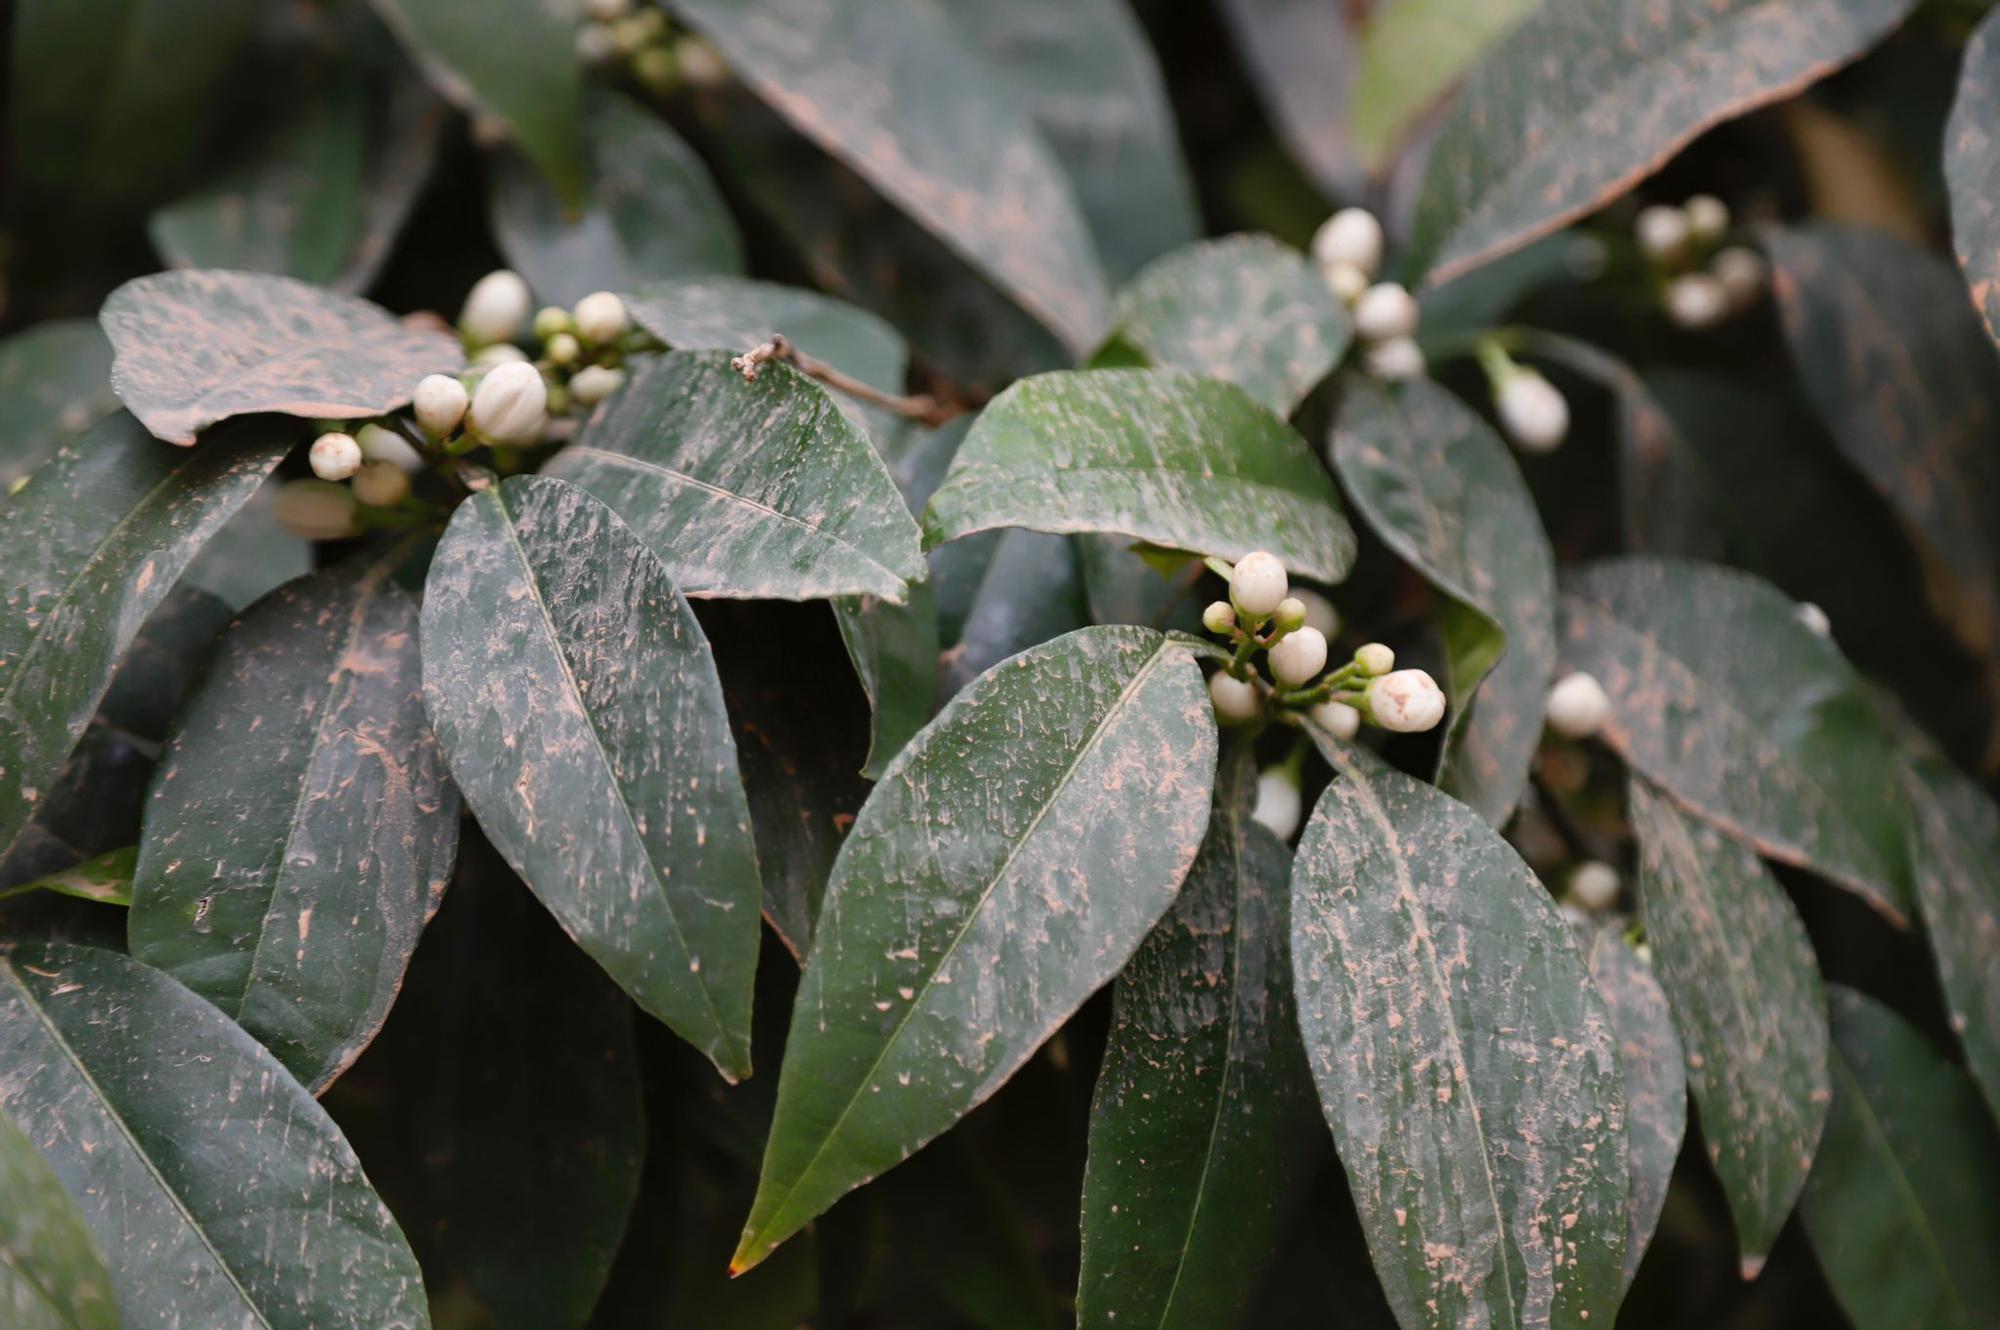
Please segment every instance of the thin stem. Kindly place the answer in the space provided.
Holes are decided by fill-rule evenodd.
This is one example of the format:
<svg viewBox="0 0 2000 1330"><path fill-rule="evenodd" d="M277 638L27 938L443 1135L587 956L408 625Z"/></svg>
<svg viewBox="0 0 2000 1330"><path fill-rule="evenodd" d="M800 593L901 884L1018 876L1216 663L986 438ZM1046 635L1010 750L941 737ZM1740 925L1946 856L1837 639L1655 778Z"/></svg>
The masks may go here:
<svg viewBox="0 0 2000 1330"><path fill-rule="evenodd" d="M940 402L930 395L898 395L884 392L800 351L784 335L774 334L769 340L732 359L731 364L746 380L754 382L762 365L771 362L787 363L809 376L852 397L930 427L940 426L960 414L960 409Z"/></svg>

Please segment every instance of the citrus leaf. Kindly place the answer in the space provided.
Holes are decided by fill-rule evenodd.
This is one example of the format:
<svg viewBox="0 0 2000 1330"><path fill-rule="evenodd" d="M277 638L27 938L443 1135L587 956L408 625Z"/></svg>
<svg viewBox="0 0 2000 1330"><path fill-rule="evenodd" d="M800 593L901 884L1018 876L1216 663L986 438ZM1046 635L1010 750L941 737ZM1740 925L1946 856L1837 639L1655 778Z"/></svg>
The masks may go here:
<svg viewBox="0 0 2000 1330"><path fill-rule="evenodd" d="M1925 1039L1888 1008L1854 990L1835 986L1828 993L1832 1017L1832 1099L1825 1134L1800 1204L1805 1226L1833 1291L1858 1330L1900 1330L1904 1327L1953 1327L1964 1330L2000 1324L2000 1268L1991 1257L2000 1246L2000 1199L1990 1182L2000 1171L2000 1139L1965 1073L1943 1060Z"/></svg>
<svg viewBox="0 0 2000 1330"><path fill-rule="evenodd" d="M277 1330L426 1330L430 1323L417 1261L332 1120L274 1059L222 1014L161 973L110 951L54 944L17 947L0 955L0 1063L14 1072L0 1081L0 1106L39 1148L98 1240L127 1326L257 1326Z"/></svg>
<svg viewBox="0 0 2000 1330"><path fill-rule="evenodd" d="M743 265L741 239L706 165L663 119L625 97L603 92L587 99L585 128L588 151L582 211L571 208L527 161L505 155L497 162L490 203L493 231L503 253L543 301L568 306L598 290L623 291L650 280L696 273L740 271Z"/></svg>
<svg viewBox="0 0 2000 1330"><path fill-rule="evenodd" d="M1700 1114L1701 1132L1734 1218L1745 1278L1756 1275L1799 1195L1825 1122L1828 1092L1826 1000L1810 942L1796 910L1754 851L1684 813L1642 778L1635 778L1629 786L1629 814L1640 847L1640 907L1656 970L1685 1053L1688 1085Z"/></svg>
<svg viewBox="0 0 2000 1330"><path fill-rule="evenodd" d="M1114 987L1112 1028L1093 1097L1082 1199L1082 1257L1077 1320L1081 1327L1203 1327L1240 1324L1268 1254L1276 1250L1290 1200L1314 1169L1316 1113L1292 1014L1288 945L1290 851L1249 815L1256 769L1247 746L1224 760L1206 838L1174 906L1133 957Z"/></svg>
<svg viewBox="0 0 2000 1330"><path fill-rule="evenodd" d="M753 836L719 681L705 636L663 566L611 511L573 486L542 477L520 477L470 497L456 511L430 567L421 619L424 695L431 720L456 782L489 838L570 935L640 1004L708 1056L732 1080L746 1075L760 890Z"/></svg>
<svg viewBox="0 0 2000 1330"><path fill-rule="evenodd" d="M1221 8L1279 138L1325 196L1335 198L1362 193L1370 184L1349 137L1350 93L1360 47L1359 26L1367 11L1345 5L1326 5L1314 0L1223 0Z"/></svg>
<svg viewBox="0 0 2000 1330"><path fill-rule="evenodd" d="M268 479L206 545L184 575L183 585L208 592L233 609L243 609L269 592L312 571L314 564L313 543L286 530L277 520L276 499L283 482L275 477Z"/></svg>
<svg viewBox="0 0 2000 1330"><path fill-rule="evenodd" d="M1526 783L1540 734L1545 691L1554 672L1554 558L1531 495L1507 446L1481 418L1441 385L1418 380L1393 391L1359 382L1344 396L1332 435L1332 459L1348 494L1382 540L1450 598L1442 613L1450 694L1455 704L1441 760L1439 785L1498 827L1507 821Z"/></svg>
<svg viewBox="0 0 2000 1330"><path fill-rule="evenodd" d="M929 720L938 695L940 642L934 590L928 578L910 583L907 600L901 606L869 596L839 598L831 602L841 634L873 716L870 745L860 773L869 780L878 780L890 761Z"/></svg>
<svg viewBox="0 0 2000 1330"><path fill-rule="evenodd" d="M2000 48L1993 40L1997 18L1990 13L1973 31L1964 50L1955 100L1944 133L1944 176L1948 188L1954 249L1965 280L1970 284L1973 304L1991 337L2000 340Z"/></svg>
<svg viewBox="0 0 2000 1330"><path fill-rule="evenodd" d="M656 554L687 595L755 599L810 599L865 594L900 604L924 571L916 525L874 448L819 385L785 364L767 364L748 382L723 352L670 352L635 370L625 387L592 418L576 442L553 459L546 473L571 481L610 506Z"/></svg>
<svg viewBox="0 0 2000 1330"><path fill-rule="evenodd" d="M957 641L943 656L945 696L954 694L998 663L1022 651L1092 623L1076 549L1070 538L1020 529L1002 531L968 605Z"/></svg>
<svg viewBox="0 0 2000 1330"><path fill-rule="evenodd" d="M1791 95L1860 55L1902 21L1916 0L1719 0L1692 6L1669 0L1546 0L1466 80L1438 136L1416 208L1410 268L1436 285L1531 241L1611 201L1712 126Z"/></svg>
<svg viewBox="0 0 2000 1330"><path fill-rule="evenodd" d="M1310 448L1284 420L1237 387L1168 368L1050 372L1018 382L988 405L972 428L925 514L926 540L931 546L996 527L1018 526L1059 533L1108 532L1166 547L1232 559L1261 548L1277 555L1294 575L1330 583L1341 580L1353 560L1354 540L1331 480Z"/></svg>
<svg viewBox="0 0 2000 1330"><path fill-rule="evenodd" d="M200 431L229 417L266 411L315 418L360 418L383 414L408 403L417 382L429 373L456 373L464 361L457 340L446 332L404 324L376 305L281 276L213 270L185 270L132 279L110 294L99 317L116 351L111 382L122 402L158 438L191 445Z"/></svg>
<svg viewBox="0 0 2000 1330"><path fill-rule="evenodd" d="M1799 622L1796 603L1757 578L1720 567L1676 559L1635 557L1605 560L1566 573L1562 583L1560 649L1565 665L1594 675L1612 703L1602 736L1629 764L1680 803L1776 860L1810 868L1856 894L1895 923L1908 919L1909 897L1903 840L1911 816L1893 744L1854 671L1834 645Z"/></svg>
<svg viewBox="0 0 2000 1330"><path fill-rule="evenodd" d="M1056 157L1027 114L935 7L917 0L673 0L672 10L710 39L747 83L798 130L849 166L974 266L1080 355L1094 345L1107 323L1108 296L1094 244Z"/></svg>
<svg viewBox="0 0 2000 1330"><path fill-rule="evenodd" d="M1347 311L1301 254L1265 235L1238 235L1188 246L1147 265L1118 296L1115 335L1143 354L1148 363L1178 367L1234 383L1281 415L1289 415L1338 362L1352 339Z"/></svg>
<svg viewBox="0 0 2000 1330"><path fill-rule="evenodd" d="M1422 118L1485 53L1530 15L1542 0L1506 0L1466 7L1453 0L1396 0L1371 15L1363 36L1353 88L1348 130L1362 163L1378 175Z"/></svg>
<svg viewBox="0 0 2000 1330"><path fill-rule="evenodd" d="M61 445L89 429L118 407L110 387L111 347L94 321L70 318L38 324L0 341L0 507L6 504L14 484L53 454Z"/></svg>
<svg viewBox="0 0 2000 1330"><path fill-rule="evenodd" d="M967 688L894 761L863 807L833 869L793 1014L758 1191L732 1269L748 1269L847 1192L904 1159L995 1092L1089 995L1115 975L1170 904L1196 854L1208 816L1217 741L1208 700L1192 658L1157 633L1131 627L1082 630L1016 657Z"/></svg>
<svg viewBox="0 0 2000 1330"><path fill-rule="evenodd" d="M314 1093L321 1092L351 1064L383 1025L420 935L448 881L458 838L459 804L423 712L416 601L390 580L394 565L387 559L304 577L270 594L234 623L163 748L149 798L127 933L132 956L172 975L242 1025Z"/></svg>
<svg viewBox="0 0 2000 1330"><path fill-rule="evenodd" d="M292 434L260 421L191 453L169 449L150 438L130 416L119 414L58 451L0 511L0 548L11 552L0 572L0 810L0 859L11 850L42 803L110 685L114 669L145 621L203 545L251 495L289 450Z"/></svg>
<svg viewBox="0 0 2000 1330"><path fill-rule="evenodd" d="M0 889L0 899L37 890L44 890L98 903L127 907L132 904L132 887L137 858L137 846L129 846L117 849L20 885Z"/></svg>
<svg viewBox="0 0 2000 1330"><path fill-rule="evenodd" d="M812 290L728 275L711 275L648 282L628 290L625 299L634 321L674 349L743 352L781 333L800 350L873 387L892 392L903 391L908 355L902 337L877 315Z"/></svg>
<svg viewBox="0 0 2000 1330"><path fill-rule="evenodd" d="M1547 892L1517 855L1467 806L1349 746L1341 748L1341 770L1314 810L1297 852L1292 878L1292 957L1301 1031L1318 1092L1384 1292L1405 1328L1609 1324L1619 1302L1629 1186L1625 1115L1615 1031L1568 928Z"/></svg>
<svg viewBox="0 0 2000 1330"><path fill-rule="evenodd" d="M14 1330L119 1330L120 1318L106 1263L76 1206L35 1146L5 1114L0 1112L0 1194L9 1202L0 1213L0 1311Z"/></svg>

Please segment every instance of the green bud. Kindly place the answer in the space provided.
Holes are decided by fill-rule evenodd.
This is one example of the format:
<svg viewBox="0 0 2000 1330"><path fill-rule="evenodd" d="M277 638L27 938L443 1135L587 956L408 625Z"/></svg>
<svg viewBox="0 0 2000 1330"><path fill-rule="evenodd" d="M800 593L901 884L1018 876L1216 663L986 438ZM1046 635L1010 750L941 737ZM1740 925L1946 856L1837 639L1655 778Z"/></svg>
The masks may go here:
<svg viewBox="0 0 2000 1330"><path fill-rule="evenodd" d="M545 342L559 334L572 332L570 312L558 306L547 306L538 311L534 317L533 329L537 339Z"/></svg>
<svg viewBox="0 0 2000 1330"><path fill-rule="evenodd" d="M1203 624L1210 632L1218 634L1228 634L1236 625L1236 616L1233 607L1223 601L1214 601L1206 608L1203 615Z"/></svg>
<svg viewBox="0 0 2000 1330"><path fill-rule="evenodd" d="M1369 677L1378 677L1390 673L1395 667L1395 654L1391 648L1379 642L1372 642L1362 646L1355 652L1354 661L1362 674Z"/></svg>
<svg viewBox="0 0 2000 1330"><path fill-rule="evenodd" d="M1296 631L1304 626L1306 618L1306 607L1303 601L1295 597L1288 597L1278 605L1274 615L1275 628L1279 633L1288 634Z"/></svg>

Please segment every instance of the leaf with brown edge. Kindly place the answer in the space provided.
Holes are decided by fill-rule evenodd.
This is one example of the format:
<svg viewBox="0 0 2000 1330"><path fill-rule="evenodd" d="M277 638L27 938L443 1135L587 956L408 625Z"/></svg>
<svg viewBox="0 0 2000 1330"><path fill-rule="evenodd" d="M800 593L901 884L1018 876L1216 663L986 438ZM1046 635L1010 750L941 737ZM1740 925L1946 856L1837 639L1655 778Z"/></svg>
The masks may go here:
<svg viewBox="0 0 2000 1330"><path fill-rule="evenodd" d="M1994 39L2000 14L1989 13L1975 28L1964 50L1956 96L1945 128L1944 173L1949 195L1953 246L1974 304L1991 338L2000 341L2000 43Z"/></svg>
<svg viewBox="0 0 2000 1330"><path fill-rule="evenodd" d="M362 418L380 415L408 403L418 380L430 373L455 374L464 363L460 345L450 333L403 323L379 306L282 276L214 270L182 270L133 279L111 293L99 318L116 351L111 384L124 404L155 436L177 444L193 444L199 431L232 416L270 412L312 418Z"/></svg>

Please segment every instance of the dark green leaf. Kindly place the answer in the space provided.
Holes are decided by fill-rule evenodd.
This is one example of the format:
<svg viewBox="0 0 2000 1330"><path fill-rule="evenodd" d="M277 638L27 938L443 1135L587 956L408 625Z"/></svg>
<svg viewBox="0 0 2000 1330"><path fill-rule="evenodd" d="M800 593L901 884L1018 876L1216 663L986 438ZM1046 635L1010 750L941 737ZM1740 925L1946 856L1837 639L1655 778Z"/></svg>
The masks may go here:
<svg viewBox="0 0 2000 1330"><path fill-rule="evenodd" d="M1416 210L1411 268L1439 284L1609 203L1711 126L1792 94L1860 55L1900 22L1916 0L1717 0L1692 6L1675 0L1547 0L1469 75L1439 134Z"/></svg>
<svg viewBox="0 0 2000 1330"><path fill-rule="evenodd" d="M1275 553L1293 574L1324 582L1339 582L1353 559L1354 539L1329 476L1308 445L1283 419L1234 386L1171 369L1060 372L1034 376L1010 388L982 411L925 514L926 540L933 545L997 527L1018 526L1059 533L1107 532L1180 550L1234 560L1257 548Z"/></svg>
<svg viewBox="0 0 2000 1330"><path fill-rule="evenodd" d="M1017 528L1002 532L967 609L960 636L944 657L944 695L953 695L1000 661L1091 622L1076 551L1071 539Z"/></svg>
<svg viewBox="0 0 2000 1330"><path fill-rule="evenodd" d="M1349 130L1350 93L1360 47L1359 26L1367 11L1343 4L1330 5L1314 0L1223 0L1221 7L1280 139L1328 198L1358 194L1368 186L1368 175L1356 157Z"/></svg>
<svg viewBox="0 0 2000 1330"><path fill-rule="evenodd" d="M993 1093L1090 994L1115 975L1170 904L1197 851L1207 819L1217 742L1209 704L1193 659L1157 633L1131 627L1083 630L1018 656L963 691L891 765L865 805L835 864L796 1004L758 1193L732 1268L749 1268L848 1191L907 1157Z"/></svg>
<svg viewBox="0 0 2000 1330"><path fill-rule="evenodd" d="M1508 448L1481 418L1440 385L1419 380L1394 391L1359 382L1344 397L1333 434L1333 460L1350 497L1386 544L1451 598L1442 613L1453 714L1441 762L1440 785L1499 827L1507 821L1526 782L1541 731L1544 694L1555 669L1553 556L1534 503Z"/></svg>
<svg viewBox="0 0 2000 1330"><path fill-rule="evenodd" d="M0 1113L0 1195L8 1202L0 1211L0 1313L13 1330L118 1330L121 1320L104 1259L75 1205L34 1145L4 1113Z"/></svg>
<svg viewBox="0 0 2000 1330"><path fill-rule="evenodd" d="M749 1021L758 938L759 879L752 832L723 698L706 639L663 565L609 510L572 485L524 476L470 497L456 512L430 568L421 621L425 701L453 776L489 838L563 926L637 1002L701 1050L731 1080L749 1074Z"/></svg>
<svg viewBox="0 0 2000 1330"><path fill-rule="evenodd" d="M416 601L392 582L393 563L383 560L295 580L257 603L232 627L162 751L148 804L129 926L131 954L178 979L246 1028L316 1094L343 1073L382 1026L421 933L446 887L458 838L459 802L423 713Z"/></svg>
<svg viewBox="0 0 2000 1330"><path fill-rule="evenodd" d="M111 347L93 320L57 320L31 327L0 342L0 506L4 506L14 485L54 453L62 444L91 428L118 406L110 387Z"/></svg>
<svg viewBox="0 0 2000 1330"><path fill-rule="evenodd" d="M1239 235L1189 246L1151 264L1118 296L1116 334L1154 364L1174 366L1234 383L1280 414L1288 416L1341 359L1352 337L1347 311L1301 254L1264 235Z"/></svg>
<svg viewBox="0 0 2000 1330"><path fill-rule="evenodd" d="M1352 109L1348 128L1357 154L1371 171L1379 173L1423 116L1487 51L1530 14L1542 0L1496 0L1468 7L1457 0L1398 0L1375 11L1364 32L1352 94Z"/></svg>
<svg viewBox="0 0 2000 1330"><path fill-rule="evenodd" d="M1955 100L1945 130L1944 169L1950 197L1952 236L1957 258L1972 292L1973 305L1983 319L1990 336L2000 339L2000 48L1993 39L1999 16L1990 14L1977 27L1965 46Z"/></svg>
<svg viewBox="0 0 2000 1330"><path fill-rule="evenodd" d="M887 764L929 720L938 695L940 643L934 589L928 578L910 583L907 602L899 606L870 596L836 598L831 605L873 717L869 751L861 770L866 779L879 779Z"/></svg>
<svg viewBox="0 0 2000 1330"><path fill-rule="evenodd" d="M275 478L268 480L213 537L184 574L184 585L207 591L234 609L242 609L285 583L310 572L314 566L313 543L285 530L276 519L276 496L283 483Z"/></svg>
<svg viewBox="0 0 2000 1330"><path fill-rule="evenodd" d="M1684 813L1641 777L1629 785L1629 813L1640 850L1640 901L1649 947L1686 1056L1688 1085L1699 1111L1701 1132L1734 1218L1745 1278L1755 1277L1799 1195L1825 1122L1828 1094L1826 1001L1810 942L1796 910L1754 851Z"/></svg>
<svg viewBox="0 0 2000 1330"><path fill-rule="evenodd" d="M267 411L314 418L359 418L383 414L409 402L417 382L429 373L456 373L464 361L457 339L440 330L403 323L376 305L277 275L187 270L136 278L119 287L106 301L99 318L114 347L113 385L122 401L158 438L191 445L200 431L228 417Z"/></svg>
<svg viewBox="0 0 2000 1330"><path fill-rule="evenodd" d="M1514 250L1443 284L1423 290L1419 300L1421 317L1416 339L1436 360L1464 354L1476 335L1489 331L1532 295L1564 279L1577 279L1603 270L1606 258L1605 242L1599 237L1578 231L1560 231ZM1601 357L1606 364L1618 363L1588 342L1570 342L1581 354ZM1511 329L1514 336L1556 338L1539 330ZM1593 377L1601 377L1579 364L1578 371Z"/></svg>
<svg viewBox="0 0 2000 1330"><path fill-rule="evenodd" d="M1991 1183L2000 1173L2000 1141L1972 1084L1890 1009L1851 989L1834 986L1828 993L1833 1016L1832 1100L1823 1141L1801 1201L1801 1213L1827 1279L1857 1330L1971 1330L2000 1324L2000 1195Z"/></svg>
<svg viewBox="0 0 2000 1330"><path fill-rule="evenodd" d="M36 890L46 890L98 903L127 907L132 904L132 889L138 850L135 845L105 852L104 854L15 887L0 889L0 898Z"/></svg>
<svg viewBox="0 0 2000 1330"><path fill-rule="evenodd" d="M275 1060L227 1018L164 975L112 952L62 945L20 946L0 956L0 1063L16 1073L0 1080L0 1106L42 1151L100 1243L127 1326L256 1326L276 1330L424 1330L430 1325L417 1261L332 1120Z"/></svg>
<svg viewBox="0 0 2000 1330"><path fill-rule="evenodd" d="M0 511L0 549L10 552L0 571L0 771L0 858L10 851L43 801L109 686L116 665L152 610L158 606L198 550L254 492L287 452L293 435L262 422L234 431L193 452L170 449L150 438L131 417L120 414L58 451Z"/></svg>
<svg viewBox="0 0 2000 1330"><path fill-rule="evenodd" d="M612 507L664 563L686 595L754 599L810 599L867 593L900 604L924 571L915 523L871 444L817 383L782 363L763 366L754 382L745 380L724 352L671 352L643 366L546 471L573 482Z"/></svg>
<svg viewBox="0 0 2000 1330"><path fill-rule="evenodd" d="M1312 813L1292 874L1292 956L1301 1030L1319 1094L1384 1291L1405 1328L1609 1324L1619 1302L1630 1182L1616 1030L1554 901L1512 849L1468 807L1352 748L1343 748L1341 770Z"/></svg>

